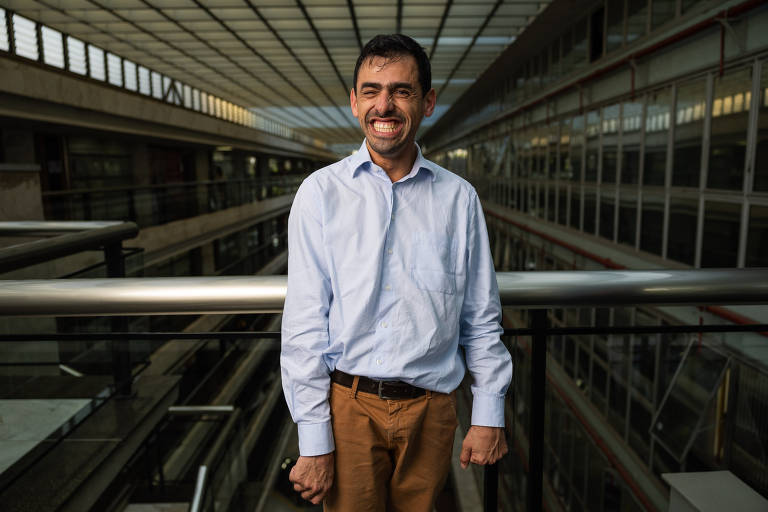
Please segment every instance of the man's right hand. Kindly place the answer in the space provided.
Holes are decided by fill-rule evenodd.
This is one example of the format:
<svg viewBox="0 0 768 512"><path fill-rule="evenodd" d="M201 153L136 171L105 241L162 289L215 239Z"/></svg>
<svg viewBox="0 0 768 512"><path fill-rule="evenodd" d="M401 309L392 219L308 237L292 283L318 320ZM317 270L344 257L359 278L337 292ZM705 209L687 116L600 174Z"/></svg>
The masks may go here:
<svg viewBox="0 0 768 512"><path fill-rule="evenodd" d="M334 477L334 454L332 452L327 454L316 456L300 456L295 465L290 472L289 479L294 485L294 490L300 493L302 497L314 504L320 504L325 496L332 486Z"/></svg>

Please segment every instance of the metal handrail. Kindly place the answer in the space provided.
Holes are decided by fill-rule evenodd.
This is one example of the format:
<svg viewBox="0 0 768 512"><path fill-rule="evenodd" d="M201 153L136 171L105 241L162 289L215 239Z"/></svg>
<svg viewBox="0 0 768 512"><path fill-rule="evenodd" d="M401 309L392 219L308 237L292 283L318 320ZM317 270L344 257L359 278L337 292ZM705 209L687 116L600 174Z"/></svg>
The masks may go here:
<svg viewBox="0 0 768 512"><path fill-rule="evenodd" d="M255 178L231 178L216 180L183 181L166 183L152 184L131 185L108 187L85 188L49 191L43 191L41 195L45 198L50 197L64 197L74 195L109 193L115 193L145 190L159 190L171 188L191 188L199 186L210 186L234 184L251 184L258 185L278 183L291 183L300 182L305 178L306 174L289 174L284 175L278 175Z"/></svg>
<svg viewBox="0 0 768 512"><path fill-rule="evenodd" d="M118 253L123 240L134 238L138 235L139 230L137 225L132 222L119 222L119 223L63 234L50 238L37 240L0 249L0 273L7 272L57 258L90 250L114 248Z"/></svg>
<svg viewBox="0 0 768 512"><path fill-rule="evenodd" d="M63 233L78 232L103 228L118 225L124 223L121 221L4 221L0 223L0 236L45 236L58 235Z"/></svg>
<svg viewBox="0 0 768 512"><path fill-rule="evenodd" d="M45 280L14 280L0 281L0 315L31 316L96 316L248 313L281 311L285 298L287 277L283 276L222 276L217 277L137 278ZM564 271L504 272L496 274L503 306L526 308L614 306L650 304L657 305L726 305L768 303L768 269L698 269L690 270Z"/></svg>

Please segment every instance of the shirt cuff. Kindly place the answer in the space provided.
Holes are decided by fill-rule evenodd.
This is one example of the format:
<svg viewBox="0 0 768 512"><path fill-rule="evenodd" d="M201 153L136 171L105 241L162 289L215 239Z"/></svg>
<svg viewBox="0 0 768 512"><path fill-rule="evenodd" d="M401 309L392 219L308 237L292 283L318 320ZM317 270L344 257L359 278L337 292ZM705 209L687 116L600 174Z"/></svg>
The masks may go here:
<svg viewBox="0 0 768 512"><path fill-rule="evenodd" d="M505 405L505 399L504 395L490 394L473 388L473 403L472 410L471 425L495 427L505 427L504 411Z"/></svg>
<svg viewBox="0 0 768 512"><path fill-rule="evenodd" d="M335 447L332 429L330 421L322 423L302 423L298 425L299 451L301 456L316 456L326 454L334 451Z"/></svg>

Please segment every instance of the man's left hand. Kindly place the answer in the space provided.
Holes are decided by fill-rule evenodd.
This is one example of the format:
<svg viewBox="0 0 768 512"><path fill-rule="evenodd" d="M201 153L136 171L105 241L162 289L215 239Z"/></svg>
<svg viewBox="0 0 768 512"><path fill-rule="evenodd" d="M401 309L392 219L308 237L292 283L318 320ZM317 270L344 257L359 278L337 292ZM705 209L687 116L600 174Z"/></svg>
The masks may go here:
<svg viewBox="0 0 768 512"><path fill-rule="evenodd" d="M508 451L507 445L503 428L472 425L467 433L462 445L462 450L460 456L460 461L462 468L466 469L470 462L479 465L493 464L502 458Z"/></svg>

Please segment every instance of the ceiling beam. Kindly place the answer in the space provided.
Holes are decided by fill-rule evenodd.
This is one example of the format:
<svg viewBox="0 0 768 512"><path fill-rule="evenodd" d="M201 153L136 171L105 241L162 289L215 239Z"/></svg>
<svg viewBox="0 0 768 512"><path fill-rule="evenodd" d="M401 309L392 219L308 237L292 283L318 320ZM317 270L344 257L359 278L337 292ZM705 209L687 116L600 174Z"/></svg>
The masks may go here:
<svg viewBox="0 0 768 512"><path fill-rule="evenodd" d="M447 77L445 82L438 93L438 98L449 84L449 83L475 44L477 40L492 19L496 12L503 2L503 0L497 0L493 7L486 17L474 36L471 42L467 47Z"/></svg>
<svg viewBox="0 0 768 512"><path fill-rule="evenodd" d="M396 29L396 33L399 33L398 34L402 33L402 22L403 4L403 0L397 0L397 6Z"/></svg>
<svg viewBox="0 0 768 512"><path fill-rule="evenodd" d="M313 106L319 109L320 107L307 93L299 87L290 79L268 59L261 54L258 50L251 45L239 34L230 28L228 24L220 18L198 0L192 0L198 8L202 10L225 30L249 50L266 65L275 75L281 79L308 102ZM312 117L322 124L322 119L315 116L311 111L307 110L301 105L296 105ZM328 129L337 130L337 129L344 130L333 118L332 121L336 126L329 126ZM265 81L261 82L271 88ZM237 64L241 69L245 70L245 68ZM255 78L255 74L248 72ZM230 59L233 63L236 61Z"/></svg>
<svg viewBox="0 0 768 512"><path fill-rule="evenodd" d="M453 0L447 0L436 34L435 34L431 50L429 56L430 61L431 61L435 53L438 43L440 37L446 21L453 3Z"/></svg>
<svg viewBox="0 0 768 512"><path fill-rule="evenodd" d="M353 0L347 0L347 3L353 25L354 30L360 51L363 49L363 45L358 24L354 6Z"/></svg>
<svg viewBox="0 0 768 512"><path fill-rule="evenodd" d="M328 101L330 106L335 107L341 115L341 119L346 119L344 113L341 108L325 89L319 82L315 76L307 67L301 59L289 45L285 41L267 19L263 15L251 0L244 0L247 4L283 47L291 56L312 81L319 91L321 91ZM310 25L313 31L324 48L324 44L319 38L319 34L317 34L313 24ZM334 64L331 60L331 65L333 66L343 85L343 81ZM340 128L347 130L351 127L347 125ZM297 4L302 7L300 0L297 0ZM331 57L325 48L327 57ZM306 15L305 9L301 11Z"/></svg>

